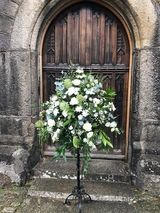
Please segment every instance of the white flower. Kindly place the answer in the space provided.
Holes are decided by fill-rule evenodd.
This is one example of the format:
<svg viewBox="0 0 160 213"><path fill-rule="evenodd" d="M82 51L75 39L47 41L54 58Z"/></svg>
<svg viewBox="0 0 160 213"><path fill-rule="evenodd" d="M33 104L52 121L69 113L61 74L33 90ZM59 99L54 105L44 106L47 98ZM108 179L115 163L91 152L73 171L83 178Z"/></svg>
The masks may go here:
<svg viewBox="0 0 160 213"><path fill-rule="evenodd" d="M97 105L100 104L101 101L99 99L95 98L93 99L93 103Z"/></svg>
<svg viewBox="0 0 160 213"><path fill-rule="evenodd" d="M73 85L78 86L80 85L81 81L78 79L74 79L76 80L73 80L72 84L73 82Z"/></svg>
<svg viewBox="0 0 160 213"><path fill-rule="evenodd" d="M73 129L71 132L74 136L75 132Z"/></svg>
<svg viewBox="0 0 160 213"><path fill-rule="evenodd" d="M70 102L70 105L78 105L78 101L77 98L73 97Z"/></svg>
<svg viewBox="0 0 160 213"><path fill-rule="evenodd" d="M70 96L74 94L77 95L79 90L79 88L71 87L70 87L67 92L68 95Z"/></svg>
<svg viewBox="0 0 160 213"><path fill-rule="evenodd" d="M51 127L55 126L55 121L51 119L49 119L48 122L48 126Z"/></svg>
<svg viewBox="0 0 160 213"><path fill-rule="evenodd" d="M109 122L108 121L105 125L106 127L110 127L111 123Z"/></svg>
<svg viewBox="0 0 160 213"><path fill-rule="evenodd" d="M57 100L57 96L55 95L54 95L49 99L53 102Z"/></svg>
<svg viewBox="0 0 160 213"><path fill-rule="evenodd" d="M46 114L50 115L53 111L53 110L49 108L49 109L46 110Z"/></svg>
<svg viewBox="0 0 160 213"><path fill-rule="evenodd" d="M92 129L92 125L88 122L87 122L83 125L83 129L87 131L88 132L90 132Z"/></svg>
<svg viewBox="0 0 160 213"><path fill-rule="evenodd" d="M81 120L83 119L83 117L80 113L80 115L78 115L78 119Z"/></svg>
<svg viewBox="0 0 160 213"><path fill-rule="evenodd" d="M54 104L55 107L59 106L59 101L56 101Z"/></svg>
<svg viewBox="0 0 160 213"><path fill-rule="evenodd" d="M93 101L93 97L92 99L90 96L89 101Z"/></svg>
<svg viewBox="0 0 160 213"><path fill-rule="evenodd" d="M87 143L88 141L86 137L85 139L84 137L83 142Z"/></svg>
<svg viewBox="0 0 160 213"><path fill-rule="evenodd" d="M81 127L84 123L83 121L82 121L80 121L78 122Z"/></svg>
<svg viewBox="0 0 160 213"><path fill-rule="evenodd" d="M115 128L117 127L117 124L114 120L110 125L110 127Z"/></svg>
<svg viewBox="0 0 160 213"><path fill-rule="evenodd" d="M82 111L82 107L81 106L77 106L75 109L76 112L81 112Z"/></svg>
<svg viewBox="0 0 160 213"><path fill-rule="evenodd" d="M98 113L95 113L94 116L97 117L98 117Z"/></svg>
<svg viewBox="0 0 160 213"><path fill-rule="evenodd" d="M59 112L60 111L56 108L53 112L54 116L57 116Z"/></svg>
<svg viewBox="0 0 160 213"><path fill-rule="evenodd" d="M88 134L87 132L87 138L91 138L93 136L93 132L89 132Z"/></svg>
<svg viewBox="0 0 160 213"><path fill-rule="evenodd" d="M62 114L64 117L68 117L66 116L68 115L66 111L63 111Z"/></svg>
<svg viewBox="0 0 160 213"><path fill-rule="evenodd" d="M73 130L73 126L71 126L70 125L69 130Z"/></svg>
<svg viewBox="0 0 160 213"><path fill-rule="evenodd" d="M79 67L76 71L76 73L82 74L84 72L83 69Z"/></svg>
<svg viewBox="0 0 160 213"><path fill-rule="evenodd" d="M88 111L86 110L85 109L82 113L82 114L84 117L88 116Z"/></svg>

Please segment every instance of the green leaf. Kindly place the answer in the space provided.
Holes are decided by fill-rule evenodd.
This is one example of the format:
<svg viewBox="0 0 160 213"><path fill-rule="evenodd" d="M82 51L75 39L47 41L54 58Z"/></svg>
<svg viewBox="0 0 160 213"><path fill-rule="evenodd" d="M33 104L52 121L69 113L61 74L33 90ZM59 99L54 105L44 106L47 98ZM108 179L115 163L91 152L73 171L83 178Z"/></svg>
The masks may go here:
<svg viewBox="0 0 160 213"><path fill-rule="evenodd" d="M79 138L75 136L73 138L73 145L75 148L79 148L80 142Z"/></svg>
<svg viewBox="0 0 160 213"><path fill-rule="evenodd" d="M105 147L108 146L112 148L113 148L113 146L110 139L106 134L105 132L101 131L100 130L99 137L99 138L103 143Z"/></svg>
<svg viewBox="0 0 160 213"><path fill-rule="evenodd" d="M64 127L71 123L71 120L66 120L63 124Z"/></svg>
<svg viewBox="0 0 160 213"><path fill-rule="evenodd" d="M106 91L106 96L110 98L112 98L116 96L116 92L111 88L107 88Z"/></svg>

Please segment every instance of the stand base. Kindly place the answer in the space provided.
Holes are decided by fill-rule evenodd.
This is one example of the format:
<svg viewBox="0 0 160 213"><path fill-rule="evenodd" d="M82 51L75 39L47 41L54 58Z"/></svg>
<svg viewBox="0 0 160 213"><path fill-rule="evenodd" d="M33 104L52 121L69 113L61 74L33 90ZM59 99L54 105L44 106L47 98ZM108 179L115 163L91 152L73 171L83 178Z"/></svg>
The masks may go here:
<svg viewBox="0 0 160 213"><path fill-rule="evenodd" d="M91 202L92 200L90 195L86 193L84 187L82 186L78 187L77 185L76 188L75 186L71 194L69 195L68 196L65 200L65 204L68 205L72 204L71 203L70 200L72 196L73 198L73 199L78 201L78 204L81 204L83 202Z"/></svg>

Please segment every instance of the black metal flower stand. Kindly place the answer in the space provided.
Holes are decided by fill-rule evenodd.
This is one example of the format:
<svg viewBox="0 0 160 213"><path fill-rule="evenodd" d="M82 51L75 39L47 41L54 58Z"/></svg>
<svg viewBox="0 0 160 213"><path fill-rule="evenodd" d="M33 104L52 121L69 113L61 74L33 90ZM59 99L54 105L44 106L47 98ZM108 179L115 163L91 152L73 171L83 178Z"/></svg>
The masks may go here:
<svg viewBox="0 0 160 213"><path fill-rule="evenodd" d="M78 205L79 213L81 213L81 205L83 201L86 202L91 202L92 200L91 201L91 197L90 195L86 193L84 188L81 184L80 175L80 149L77 149L77 186L75 186L71 194L69 194L67 198L65 200L65 204L69 205L71 204L70 199L74 199L78 201Z"/></svg>

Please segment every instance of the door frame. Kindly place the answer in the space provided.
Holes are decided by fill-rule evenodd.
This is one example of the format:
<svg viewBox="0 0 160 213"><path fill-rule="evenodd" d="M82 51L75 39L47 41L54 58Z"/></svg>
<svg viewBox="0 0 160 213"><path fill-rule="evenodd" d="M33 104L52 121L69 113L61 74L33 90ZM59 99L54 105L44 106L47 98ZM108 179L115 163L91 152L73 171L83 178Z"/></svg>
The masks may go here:
<svg viewBox="0 0 160 213"><path fill-rule="evenodd" d="M88 0L88 2L93 2L98 4L111 11L119 20L122 24L125 30L128 37L130 51L129 58L130 56L129 65L128 85L127 106L127 113L126 126L125 147L125 158L124 158L127 162L129 155L128 157L129 152L128 151L130 143L130 138L131 130L130 132L131 126L131 121L130 123L131 118L132 110L131 112L132 107L131 102L132 104L132 85L133 85L132 81L133 77L132 75L134 67L133 58L134 43L135 43L134 39L132 35L132 32L129 26L129 25L122 14L115 8L110 4L112 3L107 3L103 0L100 2L97 0ZM42 55L43 45L44 41L47 30L53 20L60 12L77 3L85 2L82 0L66 0L66 2L60 2L50 11L50 15L48 19L44 21L42 28L41 37L39 44L39 53L40 51L39 60L39 94L39 102L42 103L43 101L43 76L42 61L43 53Z"/></svg>

